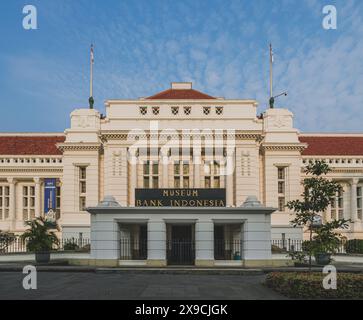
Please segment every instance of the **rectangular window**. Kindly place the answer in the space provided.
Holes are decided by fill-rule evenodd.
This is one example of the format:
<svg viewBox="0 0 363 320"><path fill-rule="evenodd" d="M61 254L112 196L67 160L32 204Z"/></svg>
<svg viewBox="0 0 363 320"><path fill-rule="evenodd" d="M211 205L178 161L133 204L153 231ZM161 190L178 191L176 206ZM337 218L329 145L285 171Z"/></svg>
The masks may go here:
<svg viewBox="0 0 363 320"><path fill-rule="evenodd" d="M205 177L205 188L210 188L211 186L211 182L210 177Z"/></svg>
<svg viewBox="0 0 363 320"><path fill-rule="evenodd" d="M214 177L214 182L213 180L214 186L214 188L220 188L220 177L218 176L219 177Z"/></svg>
<svg viewBox="0 0 363 320"><path fill-rule="evenodd" d="M338 192L335 197L331 200L331 219L335 220L336 219L342 219L344 216L344 209L343 192Z"/></svg>
<svg viewBox="0 0 363 320"><path fill-rule="evenodd" d="M204 179L205 183L205 188L219 188L221 187L220 164L218 161L209 161L204 164L204 171L205 177Z"/></svg>
<svg viewBox="0 0 363 320"><path fill-rule="evenodd" d="M56 218L57 220L60 219L61 205L61 188L58 182L56 189Z"/></svg>
<svg viewBox="0 0 363 320"><path fill-rule="evenodd" d="M283 197L279 197L278 200L278 210L282 212L285 210L285 198Z"/></svg>
<svg viewBox="0 0 363 320"><path fill-rule="evenodd" d="M85 211L86 209L86 205L87 179L87 172L86 167L79 167L79 210L81 211Z"/></svg>
<svg viewBox="0 0 363 320"><path fill-rule="evenodd" d="M176 188L180 188L180 177L174 177L174 187Z"/></svg>
<svg viewBox="0 0 363 320"><path fill-rule="evenodd" d="M174 164L174 187L177 188L189 188L190 186L190 181L189 177L190 171L190 165L189 161L175 161Z"/></svg>
<svg viewBox="0 0 363 320"><path fill-rule="evenodd" d="M280 212L284 212L285 211L286 199L286 192L285 194L286 186L286 167L279 167L278 169L277 167L278 173L278 179L277 183L278 191L278 209Z"/></svg>
<svg viewBox="0 0 363 320"><path fill-rule="evenodd" d="M0 186L0 220L4 220L9 218L9 208L10 200L9 198L10 194L9 190L9 186Z"/></svg>
<svg viewBox="0 0 363 320"><path fill-rule="evenodd" d="M35 218L35 187L33 186L23 186L23 202L22 200L23 208L23 220L25 221L30 220Z"/></svg>
<svg viewBox="0 0 363 320"><path fill-rule="evenodd" d="M359 186L357 188L357 218L361 220L363 220L362 211L362 203L363 199L362 192L362 188L363 187Z"/></svg>
<svg viewBox="0 0 363 320"><path fill-rule="evenodd" d="M150 161L148 160L144 162L143 167L143 184L144 188L158 188L159 186L159 175L158 177L159 171L159 165L158 161Z"/></svg>

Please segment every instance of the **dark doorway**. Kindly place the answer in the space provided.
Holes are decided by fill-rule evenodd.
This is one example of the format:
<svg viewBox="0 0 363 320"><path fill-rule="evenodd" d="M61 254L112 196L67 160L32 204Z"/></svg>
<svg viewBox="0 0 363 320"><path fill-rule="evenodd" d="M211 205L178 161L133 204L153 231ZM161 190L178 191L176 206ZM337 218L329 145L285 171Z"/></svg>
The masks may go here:
<svg viewBox="0 0 363 320"><path fill-rule="evenodd" d="M224 226L222 225L214 225L214 255L216 260L224 260L225 258L225 239Z"/></svg>
<svg viewBox="0 0 363 320"><path fill-rule="evenodd" d="M193 265L195 257L195 247L192 234L193 230L192 225L171 225L171 238L167 242L167 257L169 265Z"/></svg>

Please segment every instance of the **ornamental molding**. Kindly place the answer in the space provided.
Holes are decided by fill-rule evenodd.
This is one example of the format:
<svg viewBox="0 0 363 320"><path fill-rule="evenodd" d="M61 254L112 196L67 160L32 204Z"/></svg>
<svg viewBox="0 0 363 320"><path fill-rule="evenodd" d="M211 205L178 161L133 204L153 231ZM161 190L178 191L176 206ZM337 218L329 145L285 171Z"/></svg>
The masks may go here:
<svg viewBox="0 0 363 320"><path fill-rule="evenodd" d="M262 144L261 147L263 151L297 151L301 152L307 148L307 145L301 143L291 144L285 143L287 144Z"/></svg>
<svg viewBox="0 0 363 320"><path fill-rule="evenodd" d="M363 168L340 168L338 169L332 168L331 173L363 173Z"/></svg>
<svg viewBox="0 0 363 320"><path fill-rule="evenodd" d="M62 167L56 168L44 168L46 167L40 168L33 167L29 168L24 167L22 168L7 168L1 167L0 170L0 172L4 172L9 173L9 172L16 173L26 173L33 172L31 173L38 172L36 173L42 172L46 172L46 173L50 172L55 173L61 173L63 172L63 168Z"/></svg>
<svg viewBox="0 0 363 320"><path fill-rule="evenodd" d="M178 130L172 130L171 133L165 132L158 132L159 139L167 138L168 139L181 139L188 138L196 136L201 136L205 138L211 138L217 135L217 136L222 135L223 139L227 139L232 138L239 140L254 140L260 142L263 137L261 133L253 132L242 132L238 131L234 133L226 133L227 129L220 129L221 133L218 132L219 130L210 134L201 134L192 132L188 133L174 133ZM126 140L129 138L148 139L153 135L149 133L141 133L123 132L117 131L119 132L105 132L100 135L101 142L106 142L110 140Z"/></svg>
<svg viewBox="0 0 363 320"><path fill-rule="evenodd" d="M61 151L63 152L66 151L100 151L102 148L103 147L101 143L60 143L62 144L57 144L57 148Z"/></svg>

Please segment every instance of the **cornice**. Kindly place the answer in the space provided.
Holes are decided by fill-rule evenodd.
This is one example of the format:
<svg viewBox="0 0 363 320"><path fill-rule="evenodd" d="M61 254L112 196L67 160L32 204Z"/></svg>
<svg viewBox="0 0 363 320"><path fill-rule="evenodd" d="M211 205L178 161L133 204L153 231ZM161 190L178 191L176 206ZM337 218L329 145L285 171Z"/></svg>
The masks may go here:
<svg viewBox="0 0 363 320"><path fill-rule="evenodd" d="M27 167L17 168L11 167L13 168L0 167L0 172L7 172L5 173L14 172L19 173L40 172L52 172L57 173L55 172L61 173L63 172L63 168L62 167L54 168L38 167L40 168L34 167Z"/></svg>
<svg viewBox="0 0 363 320"><path fill-rule="evenodd" d="M144 139L149 139L152 135L149 133L140 134L138 133L131 133L126 131L122 132L118 131L109 131L107 132L102 132L100 136L101 141L105 142L111 140L127 140L128 137L136 137ZM233 138L240 140L252 140L261 141L263 137L261 133L250 131L252 132L248 132L238 131L234 133L226 133L227 129L221 129L222 135L224 139ZM159 132L159 139L164 137L168 137L174 139L178 139L189 138L194 136L198 136L199 134L193 132L187 133L173 133L169 134L166 132ZM216 135L213 133L211 134L203 134L200 136L207 137L212 137Z"/></svg>
<svg viewBox="0 0 363 320"><path fill-rule="evenodd" d="M264 151L297 151L302 152L307 146L307 144L301 143L275 143L273 144L261 144L261 149Z"/></svg>
<svg viewBox="0 0 363 320"><path fill-rule="evenodd" d="M61 151L63 152L66 151L100 151L102 148L103 147L101 143L78 143L69 142L65 143L61 143L57 144L57 148Z"/></svg>

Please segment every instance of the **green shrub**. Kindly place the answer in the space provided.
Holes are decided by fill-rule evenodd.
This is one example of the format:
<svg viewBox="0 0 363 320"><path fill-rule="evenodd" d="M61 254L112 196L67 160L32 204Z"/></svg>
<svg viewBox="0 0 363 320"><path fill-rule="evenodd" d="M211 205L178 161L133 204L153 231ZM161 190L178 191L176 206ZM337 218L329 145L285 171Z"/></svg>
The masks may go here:
<svg viewBox="0 0 363 320"><path fill-rule="evenodd" d="M287 251L275 245L271 245L271 252L273 253L277 253L275 254L280 253L284 253Z"/></svg>
<svg viewBox="0 0 363 320"><path fill-rule="evenodd" d="M65 251L74 251L79 249L79 248L78 244L71 240L67 241L64 245L64 247L63 247Z"/></svg>
<svg viewBox="0 0 363 320"><path fill-rule="evenodd" d="M324 289L323 284L323 280L328 274L313 272L315 273L301 272L274 272L268 274L265 283L267 286L284 295L291 298L310 299L363 299L363 274L337 273L337 289Z"/></svg>
<svg viewBox="0 0 363 320"><path fill-rule="evenodd" d="M361 239L354 239L352 240L348 240L345 244L345 249L347 253L358 254L363 254L363 240Z"/></svg>

